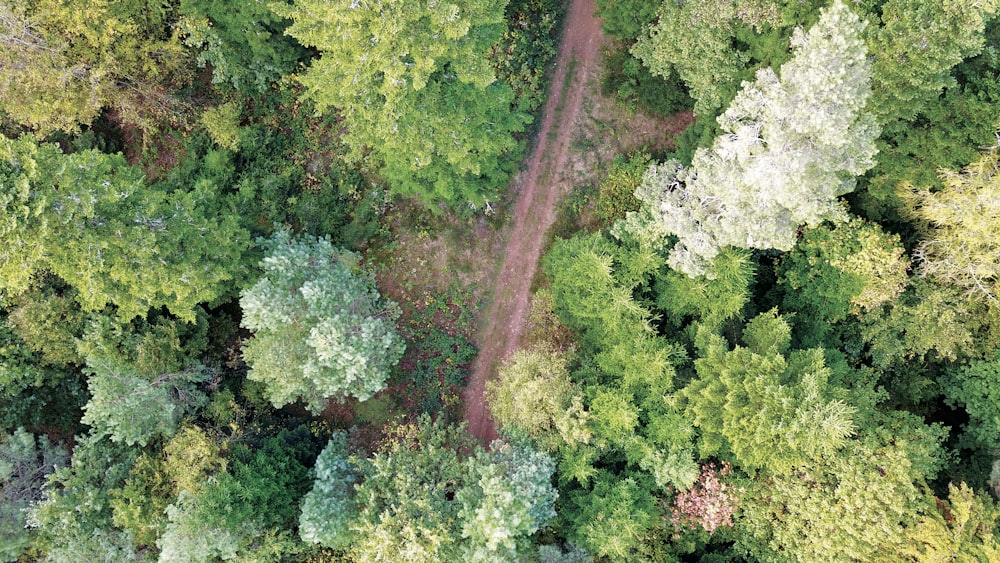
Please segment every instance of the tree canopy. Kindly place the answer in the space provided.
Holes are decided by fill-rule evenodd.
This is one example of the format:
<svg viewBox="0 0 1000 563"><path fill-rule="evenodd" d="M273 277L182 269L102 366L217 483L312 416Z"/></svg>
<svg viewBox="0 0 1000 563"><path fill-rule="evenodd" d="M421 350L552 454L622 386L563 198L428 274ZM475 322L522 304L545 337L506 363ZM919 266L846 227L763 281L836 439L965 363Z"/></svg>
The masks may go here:
<svg viewBox="0 0 1000 563"><path fill-rule="evenodd" d="M754 83L746 83L719 121L723 134L707 149L698 149L689 168L670 161L652 168L637 193L653 211L653 219L681 240L671 251L670 266L693 276L709 272L712 260L724 246L788 250L794 246L797 229L803 224L814 226L825 220L843 220L844 212L836 198L854 189L855 177L874 165L876 124L864 108L870 93L870 68L861 34L865 24L842 3L836 1L807 33L797 32L793 37L794 57L781 67L780 77L770 69L759 70Z"/></svg>
<svg viewBox="0 0 1000 563"><path fill-rule="evenodd" d="M344 138L354 159L373 158L394 192L419 198L429 205L444 202L454 207L477 206L496 198L510 171L503 160L519 146L512 134L521 131L530 118L512 109L513 93L509 86L499 83L486 54L504 33L504 0L441 2L422 0L418 4L396 0L375 3L363 2L300 0L291 5L272 4L274 11L293 20L286 32L306 45L318 49L322 55L299 77L320 111L338 110L349 128Z"/></svg>
<svg viewBox="0 0 1000 563"><path fill-rule="evenodd" d="M399 314L396 304L381 298L370 277L359 270L359 257L351 252L335 248L327 239L297 238L287 231L279 229L272 237L260 242L268 254L262 262L263 276L254 286L243 293L240 302L244 312L242 324L255 333L244 349L244 357L250 367L249 379L265 383L269 400L277 407L302 399L313 412L321 412L329 399L350 396L365 400L384 387L389 371L403 353L404 344L393 323Z"/></svg>

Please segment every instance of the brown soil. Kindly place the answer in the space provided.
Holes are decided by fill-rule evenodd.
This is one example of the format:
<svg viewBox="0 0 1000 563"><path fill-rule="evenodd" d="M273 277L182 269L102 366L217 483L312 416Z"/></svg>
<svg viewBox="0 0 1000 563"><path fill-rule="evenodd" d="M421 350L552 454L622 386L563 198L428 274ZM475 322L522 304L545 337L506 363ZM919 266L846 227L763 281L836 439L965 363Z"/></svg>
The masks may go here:
<svg viewBox="0 0 1000 563"><path fill-rule="evenodd" d="M540 180L551 180L560 177L568 159L571 137L584 98L586 69L599 67L602 41L601 22L595 16L595 0L573 0L567 15L559 55L536 145L529 158L527 169L514 181L518 195L512 218L512 230L494 288L492 305L479 340L480 351L463 397L465 414L471 432L483 442L488 442L497 436L485 399L485 385L500 363L515 351L527 320L531 285L538 263L545 234L554 221L558 199L567 192L568 184L540 184ZM571 67L575 75L566 77ZM568 79L568 87L562 92Z"/></svg>

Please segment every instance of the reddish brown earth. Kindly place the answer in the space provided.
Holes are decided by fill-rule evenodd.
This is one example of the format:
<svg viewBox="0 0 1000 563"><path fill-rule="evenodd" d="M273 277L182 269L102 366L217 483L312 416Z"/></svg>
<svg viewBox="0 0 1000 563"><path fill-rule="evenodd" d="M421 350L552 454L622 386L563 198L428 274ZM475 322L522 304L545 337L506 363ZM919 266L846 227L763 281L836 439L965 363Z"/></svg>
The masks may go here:
<svg viewBox="0 0 1000 563"><path fill-rule="evenodd" d="M479 340L480 351L464 394L464 417L468 422L469 430L485 443L497 436L484 396L486 382L496 371L499 364L516 350L528 316L531 285L538 263L546 232L554 222L558 200L572 185L552 185L551 180L562 177L562 171L567 165L572 134L585 96L587 70L600 67L602 39L600 19L595 18L595 0L574 0L567 15L555 71L536 144L529 158L527 168L516 181L517 199L512 215L511 233L493 291L493 302ZM571 69L574 75L566 77Z"/></svg>

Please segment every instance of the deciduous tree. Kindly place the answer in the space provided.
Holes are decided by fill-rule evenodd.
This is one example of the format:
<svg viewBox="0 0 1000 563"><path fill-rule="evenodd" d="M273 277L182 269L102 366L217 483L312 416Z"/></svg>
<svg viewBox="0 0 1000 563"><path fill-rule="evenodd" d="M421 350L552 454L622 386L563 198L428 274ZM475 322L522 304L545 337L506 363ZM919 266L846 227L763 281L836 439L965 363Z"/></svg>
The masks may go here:
<svg viewBox="0 0 1000 563"><path fill-rule="evenodd" d="M337 108L348 126L344 139L351 149L350 156L357 161L371 152L394 192L418 196L425 204L480 205L497 197L509 174L503 158L519 146L511 134L521 131L530 118L510 109L514 94L508 86L498 83L486 55L504 31L504 0L441 2L422 0L416 4L402 1L365 2L298 0L291 6L271 4L275 12L294 21L285 32L322 54L300 78L321 111Z"/></svg>
<svg viewBox="0 0 1000 563"><path fill-rule="evenodd" d="M179 37L172 29L175 16L172 4L148 0L113 1L109 0L12 0L0 5L0 95L0 109L16 121L44 135L56 130L73 131L90 123L105 106L115 109L124 121L149 129L156 120L168 118L176 105L170 96L170 88L185 84L190 78L186 54Z"/></svg>
<svg viewBox="0 0 1000 563"><path fill-rule="evenodd" d="M1000 276L1000 243L996 235L1000 226L1000 157L995 153L987 153L960 172L946 171L940 173L945 188L936 192L906 184L900 187L900 196L909 207L911 214L923 225L923 236L915 251L921 274L929 276L941 283L951 284L967 290L970 295L996 303Z"/></svg>
<svg viewBox="0 0 1000 563"><path fill-rule="evenodd" d="M794 58L781 66L781 78L769 68L758 71L756 81L745 86L719 121L724 134L717 138L710 149L698 149L690 168L669 162L652 169L637 195L650 206L656 220L681 239L669 257L671 266L692 276L710 272L711 262L723 246L787 250L793 247L799 226L844 218L844 212L835 198L853 190L855 177L874 165L876 125L864 108L870 93L870 67L860 34L865 24L839 0L824 12L807 34L800 31L793 36Z"/></svg>
<svg viewBox="0 0 1000 563"><path fill-rule="evenodd" d="M351 252L335 248L327 239L295 238L286 230L280 230L261 243L268 254L262 262L263 276L254 286L242 294L243 326L254 331L256 335L245 345L244 356L250 368L249 379L265 383L268 399L277 407L302 399L313 412L321 412L328 399L350 396L365 400L384 387L391 368L402 355L404 344L393 323L400 313L395 303L381 298L370 275L361 272L358 265L359 257Z"/></svg>
<svg viewBox="0 0 1000 563"><path fill-rule="evenodd" d="M123 320L146 315L150 309L164 306L180 318L194 322L197 304L215 300L228 292L225 282L239 275L242 253L249 244L248 235L239 225L237 218L227 213L211 183L200 182L189 191L164 192L144 186L140 170L127 165L123 157L90 150L64 155L56 144L38 144L26 136L14 141L0 136L0 199L5 205L0 217L0 239L5 250L0 255L0 293L11 296L25 292L36 272L49 270L77 290L76 297L85 310L99 310L112 303Z"/></svg>

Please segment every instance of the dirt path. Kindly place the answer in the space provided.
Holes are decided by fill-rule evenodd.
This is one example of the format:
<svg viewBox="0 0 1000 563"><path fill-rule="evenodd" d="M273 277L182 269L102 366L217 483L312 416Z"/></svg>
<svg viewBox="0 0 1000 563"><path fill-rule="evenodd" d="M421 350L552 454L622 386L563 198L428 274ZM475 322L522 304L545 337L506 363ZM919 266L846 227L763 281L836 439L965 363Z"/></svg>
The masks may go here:
<svg viewBox="0 0 1000 563"><path fill-rule="evenodd" d="M600 20L595 18L595 0L574 0L567 15L556 67L536 144L528 162L528 167L516 180L517 199L512 218L511 232L492 294L493 300L478 343L480 350L464 394L464 417L468 422L470 431L485 443L497 436L484 396L486 381L494 375L499 364L516 350L527 320L532 280L535 274L546 233L555 220L558 200L573 187L569 182L556 182L565 176L574 128L577 122L588 85L586 79L601 63L600 53L603 39Z"/></svg>

